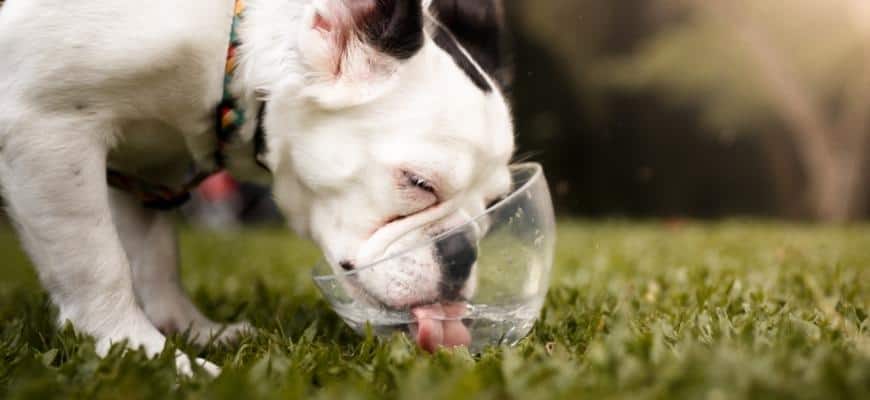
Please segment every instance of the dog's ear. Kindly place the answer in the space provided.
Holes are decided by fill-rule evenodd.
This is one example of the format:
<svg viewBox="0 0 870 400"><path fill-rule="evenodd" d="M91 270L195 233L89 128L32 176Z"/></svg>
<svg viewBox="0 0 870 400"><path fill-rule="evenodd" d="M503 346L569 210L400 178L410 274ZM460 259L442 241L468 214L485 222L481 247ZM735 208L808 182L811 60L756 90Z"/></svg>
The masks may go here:
<svg viewBox="0 0 870 400"><path fill-rule="evenodd" d="M424 45L423 12L422 0L314 0L308 12L300 39L300 48L303 60L308 67L312 84L302 93L326 108L339 108L363 103L376 97L388 88L391 81L402 62L414 56Z"/></svg>
<svg viewBox="0 0 870 400"><path fill-rule="evenodd" d="M506 90L510 88L513 80L513 70L505 12L502 0L427 0L431 14L451 33L468 52L479 66L498 82L502 89ZM433 37L438 43L440 32L436 31Z"/></svg>

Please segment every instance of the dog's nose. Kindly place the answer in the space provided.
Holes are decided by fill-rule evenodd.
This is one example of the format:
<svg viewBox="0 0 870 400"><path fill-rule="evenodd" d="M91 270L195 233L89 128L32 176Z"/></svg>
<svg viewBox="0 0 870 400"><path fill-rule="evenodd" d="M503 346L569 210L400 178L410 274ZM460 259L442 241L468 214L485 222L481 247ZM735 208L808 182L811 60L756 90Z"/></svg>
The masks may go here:
<svg viewBox="0 0 870 400"><path fill-rule="evenodd" d="M355 269L355 266L353 262L346 260L342 260L339 264L342 269L349 272Z"/></svg>
<svg viewBox="0 0 870 400"><path fill-rule="evenodd" d="M476 245L464 234L458 233L440 240L436 245L437 250L442 269L442 284L441 286L442 296L449 300L454 300L458 298L460 292L471 274L472 268L476 261L478 255Z"/></svg>

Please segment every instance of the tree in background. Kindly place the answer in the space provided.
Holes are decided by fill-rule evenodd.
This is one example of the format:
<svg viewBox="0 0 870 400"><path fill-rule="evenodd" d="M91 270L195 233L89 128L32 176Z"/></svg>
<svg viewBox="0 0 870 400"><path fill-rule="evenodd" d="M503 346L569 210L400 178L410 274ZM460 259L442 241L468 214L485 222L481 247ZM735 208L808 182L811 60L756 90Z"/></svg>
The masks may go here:
<svg viewBox="0 0 870 400"><path fill-rule="evenodd" d="M870 2L863 0L791 0L787 2L768 0L659 0L663 17L672 19L665 29L653 37L637 52L616 62L608 74L614 82L632 87L657 90L685 104L696 104L703 109L706 122L725 135L745 133L773 134L771 126L784 125L786 142L795 150L803 170L807 206L811 217L826 221L845 221L860 216L868 181L867 170L870 111Z"/></svg>

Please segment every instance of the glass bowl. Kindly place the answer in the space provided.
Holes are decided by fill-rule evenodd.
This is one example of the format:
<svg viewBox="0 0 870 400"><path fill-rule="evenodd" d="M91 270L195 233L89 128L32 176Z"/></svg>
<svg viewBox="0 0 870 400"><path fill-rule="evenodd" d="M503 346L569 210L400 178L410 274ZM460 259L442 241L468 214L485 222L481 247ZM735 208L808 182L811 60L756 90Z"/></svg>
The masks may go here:
<svg viewBox="0 0 870 400"><path fill-rule="evenodd" d="M556 240L555 219L549 190L541 165L533 163L525 163L511 167L513 183L511 194L465 224L442 234L429 241L411 246L376 263L337 275L325 261L314 269L314 281L332 307L352 329L362 334L370 327L377 336L386 337L398 332L407 333L425 349L433 351L439 347L467 346L472 353L479 353L487 346L514 345L528 335L539 315L547 293ZM394 268L397 260L405 254L425 246L449 245L451 239L466 232L475 232L476 242L476 263L471 278L474 289L462 302L446 302L437 305L403 309L391 309L358 299L351 283L355 275L375 268Z"/></svg>

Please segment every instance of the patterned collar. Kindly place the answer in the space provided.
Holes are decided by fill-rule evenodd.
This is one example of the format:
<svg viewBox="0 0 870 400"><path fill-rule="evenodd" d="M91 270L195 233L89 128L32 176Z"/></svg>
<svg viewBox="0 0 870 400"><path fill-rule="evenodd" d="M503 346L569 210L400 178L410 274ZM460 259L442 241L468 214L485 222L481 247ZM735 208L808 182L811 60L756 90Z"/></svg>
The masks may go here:
<svg viewBox="0 0 870 400"><path fill-rule="evenodd" d="M241 43L238 32L245 6L245 0L236 0L234 10L230 34L230 38L226 60L225 73L223 85L223 98L216 111L216 125L218 144L216 155L216 164L220 167L224 167L223 151L225 146L235 134L239 131L246 121L246 115L244 110L238 107L237 100L231 92L231 85L237 65L238 49Z"/></svg>
<svg viewBox="0 0 870 400"><path fill-rule="evenodd" d="M234 8L223 86L223 97L215 111L215 124L217 145L214 154L214 168L204 171L194 168L190 180L177 188L173 188L148 182L140 178L111 169L107 169L107 181L111 187L129 193L139 199L145 208L160 210L171 210L180 207L191 198L190 192L197 188L204 180L225 168L226 162L226 148L237 134L247 120L245 110L240 107L230 88L238 62L237 55L241 42L237 33L246 6L244 0L236 0ZM260 166L268 170L259 160L258 155L264 151L265 143L261 122L265 109L265 103L261 103L257 116L258 122L254 139L255 159Z"/></svg>

